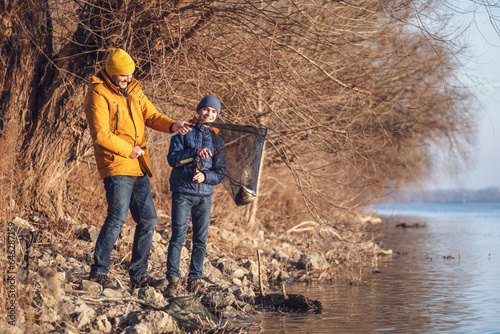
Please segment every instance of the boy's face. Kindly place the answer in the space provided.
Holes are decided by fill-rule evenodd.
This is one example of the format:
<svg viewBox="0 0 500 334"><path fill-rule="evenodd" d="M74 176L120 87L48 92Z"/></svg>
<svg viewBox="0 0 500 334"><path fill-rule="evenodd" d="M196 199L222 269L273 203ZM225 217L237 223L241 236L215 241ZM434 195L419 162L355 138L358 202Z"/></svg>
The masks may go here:
<svg viewBox="0 0 500 334"><path fill-rule="evenodd" d="M123 88L127 88L128 84L132 81L131 80L133 73L129 73L131 74L121 75L110 75L111 80L120 88L125 89Z"/></svg>
<svg viewBox="0 0 500 334"><path fill-rule="evenodd" d="M203 107L198 110L199 121L206 122L213 122L216 120L217 116L217 111L215 108L209 107Z"/></svg>

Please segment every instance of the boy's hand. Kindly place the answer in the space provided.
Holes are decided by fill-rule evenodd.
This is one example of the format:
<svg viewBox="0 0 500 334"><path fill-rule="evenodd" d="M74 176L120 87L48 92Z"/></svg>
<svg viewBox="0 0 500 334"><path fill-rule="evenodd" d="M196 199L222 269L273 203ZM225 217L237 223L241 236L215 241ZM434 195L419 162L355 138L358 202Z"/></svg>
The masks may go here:
<svg viewBox="0 0 500 334"><path fill-rule="evenodd" d="M212 152L208 149L206 148L202 148L204 149L197 149L197 155L202 159L208 158L208 157L212 156Z"/></svg>
<svg viewBox="0 0 500 334"><path fill-rule="evenodd" d="M202 172L198 171L197 171L192 180L198 183L201 183L205 181L205 176Z"/></svg>

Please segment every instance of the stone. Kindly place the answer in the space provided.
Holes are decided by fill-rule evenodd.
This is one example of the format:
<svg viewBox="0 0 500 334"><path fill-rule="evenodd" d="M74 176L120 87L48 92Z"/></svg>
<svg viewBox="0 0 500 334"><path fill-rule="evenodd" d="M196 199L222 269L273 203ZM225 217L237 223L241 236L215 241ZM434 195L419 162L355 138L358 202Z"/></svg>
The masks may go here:
<svg viewBox="0 0 500 334"><path fill-rule="evenodd" d="M154 288L152 287L147 286L139 289L137 297L140 299L143 299L147 301L164 301L164 296Z"/></svg>
<svg viewBox="0 0 500 334"><path fill-rule="evenodd" d="M246 269L238 265L237 262L229 258L223 257L212 261L212 265L213 265L217 268L223 273L227 274L233 277L238 277L238 278L248 274L249 273L248 269Z"/></svg>
<svg viewBox="0 0 500 334"><path fill-rule="evenodd" d="M250 271L258 271L258 263L254 261L250 260L248 260L241 266L244 268Z"/></svg>
<svg viewBox="0 0 500 334"><path fill-rule="evenodd" d="M108 298L114 298L118 299L125 298L130 298L130 293L128 293L128 291L112 289L111 289L108 288L103 290L102 295Z"/></svg>
<svg viewBox="0 0 500 334"><path fill-rule="evenodd" d="M157 242L158 243L162 241L162 237L160 233L159 235L159 233L155 231L153 235L153 242Z"/></svg>
<svg viewBox="0 0 500 334"><path fill-rule="evenodd" d="M95 323L97 327L97 329L101 332L111 332L112 328L112 326L110 322L106 316L105 315L101 315L96 318Z"/></svg>
<svg viewBox="0 0 500 334"><path fill-rule="evenodd" d="M101 291L102 291L102 286L96 282L91 281L83 279L81 283L81 290L83 290L87 292L89 294L95 294Z"/></svg>
<svg viewBox="0 0 500 334"><path fill-rule="evenodd" d="M324 270L328 268L329 267L329 263L324 259L324 257L319 254L314 254L310 255L306 254L302 254L299 260L297 265L298 269L315 270Z"/></svg>
<svg viewBox="0 0 500 334"><path fill-rule="evenodd" d="M129 313L126 318L125 323L130 326L126 333L136 333L167 333L172 332L178 330L177 324L169 314L163 311L146 310L144 311ZM142 331L146 330L146 332Z"/></svg>
<svg viewBox="0 0 500 334"><path fill-rule="evenodd" d="M61 262L62 263L66 262L66 259L61 254L57 254L55 257L55 259L57 262Z"/></svg>
<svg viewBox="0 0 500 334"><path fill-rule="evenodd" d="M150 332L148 328L145 324L140 323L132 326L130 326L125 329L125 333L128 334L149 334Z"/></svg>
<svg viewBox="0 0 500 334"><path fill-rule="evenodd" d="M275 250L272 254L272 258L282 262L288 261L289 257L284 251L280 250Z"/></svg>
<svg viewBox="0 0 500 334"><path fill-rule="evenodd" d="M218 308L232 305L236 300L236 298L233 293L232 293L219 288L214 291L212 291L206 294L203 298L203 302Z"/></svg>
<svg viewBox="0 0 500 334"><path fill-rule="evenodd" d="M86 226L84 227L78 231L77 237L82 240L89 241L95 243L99 235L100 231L100 229L95 226Z"/></svg>
<svg viewBox="0 0 500 334"><path fill-rule="evenodd" d="M218 234L221 240L225 241L229 241L238 240L238 237L234 232L223 229L219 230Z"/></svg>
<svg viewBox="0 0 500 334"><path fill-rule="evenodd" d="M78 329L80 329L84 327L91 322L91 321L87 313L88 312L81 312L78 316L76 320L76 325Z"/></svg>

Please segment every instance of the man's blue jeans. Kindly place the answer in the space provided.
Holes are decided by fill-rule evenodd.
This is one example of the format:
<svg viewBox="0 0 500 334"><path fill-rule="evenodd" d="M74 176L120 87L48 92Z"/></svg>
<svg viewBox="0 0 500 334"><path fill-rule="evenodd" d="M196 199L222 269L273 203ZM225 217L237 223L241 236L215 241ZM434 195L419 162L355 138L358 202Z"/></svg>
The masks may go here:
<svg viewBox="0 0 500 334"><path fill-rule="evenodd" d="M131 279L136 279L147 275L148 263L154 231L157 223L157 217L151 193L149 180L147 176L128 176L118 175L104 178L104 185L106 192L106 198L108 205L107 216L99 234L96 244L94 254L94 262L91 268L91 272L103 274L108 274L110 263L111 252L125 222L129 209L136 224L129 274Z"/></svg>
<svg viewBox="0 0 500 334"><path fill-rule="evenodd" d="M180 264L181 251L186 237L190 215L192 219L193 231L191 260L189 270L188 281L202 278L203 268L206 250L206 244L209 226L211 210L211 196L204 197L194 196L174 192L172 195L172 235L169 243L167 259L167 268L166 277L173 276L181 277L179 268Z"/></svg>

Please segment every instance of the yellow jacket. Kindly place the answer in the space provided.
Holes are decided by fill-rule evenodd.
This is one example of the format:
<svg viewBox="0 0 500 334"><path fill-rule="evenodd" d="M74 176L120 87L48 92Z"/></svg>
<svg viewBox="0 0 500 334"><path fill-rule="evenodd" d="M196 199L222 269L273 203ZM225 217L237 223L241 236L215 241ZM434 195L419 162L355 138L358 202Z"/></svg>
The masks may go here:
<svg viewBox="0 0 500 334"><path fill-rule="evenodd" d="M175 121L158 112L142 91L142 84L133 77L124 94L121 94L116 86L111 83L110 79L104 70L97 74L90 79L89 90L85 99L84 108L92 139L94 143L95 157L99 174L103 179L109 176L118 175L140 176L147 172L151 177L149 165L149 153L147 149L142 162L142 169L138 159L129 158L132 151L133 146L146 146L145 126L161 131L170 133L170 127Z"/></svg>

